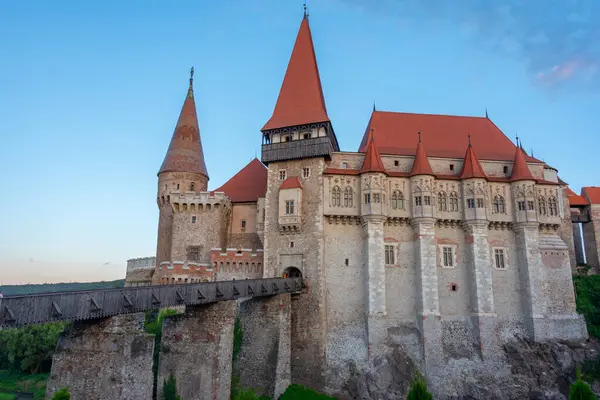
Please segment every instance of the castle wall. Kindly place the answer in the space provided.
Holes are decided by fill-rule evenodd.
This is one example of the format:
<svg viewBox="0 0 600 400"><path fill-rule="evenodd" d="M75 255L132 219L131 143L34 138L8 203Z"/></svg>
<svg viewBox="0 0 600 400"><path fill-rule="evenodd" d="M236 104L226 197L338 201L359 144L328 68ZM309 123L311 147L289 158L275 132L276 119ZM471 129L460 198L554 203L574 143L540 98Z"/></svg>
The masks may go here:
<svg viewBox="0 0 600 400"><path fill-rule="evenodd" d="M600 269L600 205L596 205L592 204L589 209L590 221L582 225L583 231L584 242L586 258L586 263L597 271Z"/></svg>
<svg viewBox="0 0 600 400"><path fill-rule="evenodd" d="M323 172L325 165L324 158L312 158L303 160L269 163L268 168L268 188L265 200L265 211L266 215L264 240L265 252L265 277L281 276L286 268L292 266L300 269L307 282L307 293L292 299L292 382L302 384L322 390L324 386L325 354L325 295L326 271L323 260L324 255L323 198ZM279 171L285 169L287 177L299 176L302 186L302 210L300 232L295 234L282 234L279 228L279 188L282 183ZM303 168L311 168L310 178L302 178Z"/></svg>
<svg viewBox="0 0 600 400"><path fill-rule="evenodd" d="M177 261L188 261L188 246L201 246L200 258L199 263L210 265L210 256L212 248L221 248L224 244L222 240L226 225L221 212L220 207L216 207L211 210L179 212L174 214L172 249L170 260ZM192 217L197 217L194 224Z"/></svg>
<svg viewBox="0 0 600 400"><path fill-rule="evenodd" d="M250 249L242 249L228 248L224 252L219 249L212 249L211 254L211 263L214 274L214 280L221 281L219 280L248 279L255 279L263 277L263 250L253 251Z"/></svg>
<svg viewBox="0 0 600 400"><path fill-rule="evenodd" d="M229 248L247 248L255 250L263 248L261 240L257 232L257 218L258 214L257 207L257 203L234 203L232 206L232 210L231 219L226 246ZM245 221L245 227L242 227L242 221Z"/></svg>

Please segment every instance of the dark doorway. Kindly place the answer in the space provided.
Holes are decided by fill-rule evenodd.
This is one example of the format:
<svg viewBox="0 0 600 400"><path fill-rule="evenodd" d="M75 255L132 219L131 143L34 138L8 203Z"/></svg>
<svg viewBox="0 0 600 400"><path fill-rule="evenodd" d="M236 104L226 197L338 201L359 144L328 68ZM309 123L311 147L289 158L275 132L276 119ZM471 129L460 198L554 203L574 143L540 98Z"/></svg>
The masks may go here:
<svg viewBox="0 0 600 400"><path fill-rule="evenodd" d="M285 269L283 276L285 278L302 278L302 274L300 270L298 268L294 267L289 267Z"/></svg>

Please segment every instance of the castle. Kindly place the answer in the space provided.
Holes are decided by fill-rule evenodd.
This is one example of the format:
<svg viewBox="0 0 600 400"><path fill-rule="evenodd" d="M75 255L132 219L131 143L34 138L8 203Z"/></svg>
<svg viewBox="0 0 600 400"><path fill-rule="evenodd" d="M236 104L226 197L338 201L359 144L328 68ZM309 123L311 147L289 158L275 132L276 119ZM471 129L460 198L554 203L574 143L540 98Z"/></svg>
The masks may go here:
<svg viewBox="0 0 600 400"><path fill-rule="evenodd" d="M203 281L302 275L309 288L292 301L292 381L334 393L343 390L353 372L389 360L390 354L400 351L416 363L434 385L460 385L464 376L507 373L501 354L502 344L514 337L527 337L537 341L587 338L585 322L576 312L572 274L577 258L582 258L581 240L574 240L572 212L594 222L584 229L589 264L597 265L600 210L600 189L590 188L580 197L570 190L551 166L527 154L519 145L514 145L489 118L373 111L357 152L341 151L325 105L308 19L304 15L273 113L262 129L262 160L253 160L220 188L208 192L209 173L205 164L194 100L192 79L168 151L158 173L157 201L160 212L155 270L136 280L156 284L180 284Z"/></svg>

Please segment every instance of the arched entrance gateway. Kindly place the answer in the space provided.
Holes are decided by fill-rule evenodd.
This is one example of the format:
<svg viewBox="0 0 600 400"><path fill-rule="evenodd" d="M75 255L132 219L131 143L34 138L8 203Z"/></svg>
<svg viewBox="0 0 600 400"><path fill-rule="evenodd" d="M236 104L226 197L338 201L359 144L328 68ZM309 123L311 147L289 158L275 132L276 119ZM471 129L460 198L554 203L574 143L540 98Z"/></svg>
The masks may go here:
<svg viewBox="0 0 600 400"><path fill-rule="evenodd" d="M298 268L294 267L289 267L287 268L286 268L283 274L283 278L302 278L302 274L301 272Z"/></svg>

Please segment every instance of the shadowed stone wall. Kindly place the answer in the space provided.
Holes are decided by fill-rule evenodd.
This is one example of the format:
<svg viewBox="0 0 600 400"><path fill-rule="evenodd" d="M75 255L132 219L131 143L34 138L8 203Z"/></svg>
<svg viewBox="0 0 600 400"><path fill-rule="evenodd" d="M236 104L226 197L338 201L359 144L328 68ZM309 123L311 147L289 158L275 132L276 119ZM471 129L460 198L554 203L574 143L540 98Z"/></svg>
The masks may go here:
<svg viewBox="0 0 600 400"><path fill-rule="evenodd" d="M152 399L153 378L152 367L154 343L154 336L144 332L144 313L138 313L113 317L101 320L75 322L70 330L60 338L52 364L52 368L47 385L47 394L50 398L56 391L64 387L69 387L72 400L119 399L127 400Z"/></svg>
<svg viewBox="0 0 600 400"><path fill-rule="evenodd" d="M159 399L165 379L172 374L176 379L178 392L182 399L189 400L211 399L216 400L228 400L230 396L231 368L236 301L224 301L217 303L194 307L186 307L186 313L165 318L163 328L163 333L160 354L158 376L158 387Z"/></svg>
<svg viewBox="0 0 600 400"><path fill-rule="evenodd" d="M245 388L254 388L259 394L272 398L278 398L291 382L290 363L290 334L291 322L290 317L291 299L289 293L271 297L252 299L241 303L239 307L239 316L243 332L242 346L234 364L234 374L240 378L240 385Z"/></svg>

